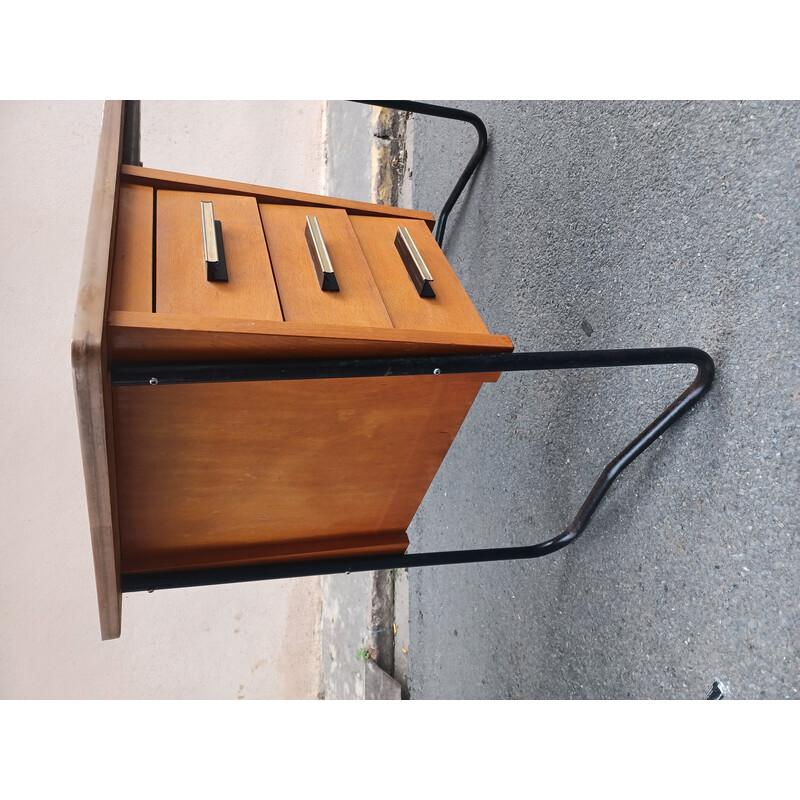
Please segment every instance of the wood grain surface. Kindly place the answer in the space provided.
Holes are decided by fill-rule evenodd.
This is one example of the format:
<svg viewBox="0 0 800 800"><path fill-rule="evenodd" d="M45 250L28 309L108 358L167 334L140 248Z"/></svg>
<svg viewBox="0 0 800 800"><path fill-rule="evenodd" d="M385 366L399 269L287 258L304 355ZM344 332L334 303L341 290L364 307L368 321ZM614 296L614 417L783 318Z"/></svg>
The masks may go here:
<svg viewBox="0 0 800 800"><path fill-rule="evenodd" d="M432 234L425 224L414 220L401 221L385 218L359 216L351 214L350 221L378 286L385 306L395 327L407 329L475 333L488 333L486 327ZM421 298L411 279L395 244L395 239L399 225L406 227L433 277L432 287L435 293L434 298Z"/></svg>
<svg viewBox="0 0 800 800"><path fill-rule="evenodd" d="M261 204L259 208L285 321L377 327L391 327L392 323L382 301L371 272L344 210ZM316 218L335 273L339 291L322 291L305 236L306 223L308 214Z"/></svg>
<svg viewBox="0 0 800 800"><path fill-rule="evenodd" d="M117 231L115 242L109 310L151 312L153 299L153 275L154 189L137 185L122 185L120 189Z"/></svg>
<svg viewBox="0 0 800 800"><path fill-rule="evenodd" d="M122 165L121 170L122 181L126 183L137 183L163 189L210 192L253 196L261 203L293 204L320 207L343 208L361 214L396 217L422 220L432 230L435 220L433 215L428 212L318 195L212 178L195 176L128 165Z"/></svg>
<svg viewBox="0 0 800 800"><path fill-rule="evenodd" d="M240 566L245 564L291 562L315 559L361 556L395 555L404 553L410 543L405 531L382 531L378 532L280 541L271 541L214 546L196 547L192 549L159 550L155 552L132 553L124 560L123 569L125 574L143 573L211 567Z"/></svg>
<svg viewBox="0 0 800 800"><path fill-rule="evenodd" d="M397 533L405 531L482 384L481 375L427 376L132 387L114 387L114 403L123 571L172 568L177 563L232 563L236 558L266 560L292 553L305 557L327 552L335 542L352 547L357 536L364 546L403 546Z"/></svg>
<svg viewBox="0 0 800 800"><path fill-rule="evenodd" d="M72 337L71 353L79 432L82 455L100 622L101 637L105 640L119 637L121 624L120 559L113 471L114 459L110 396L107 373L104 331L105 316L109 295L109 275L114 242L117 202L119 166L121 156L123 109L122 101L105 102L97 160Z"/></svg>
<svg viewBox="0 0 800 800"><path fill-rule="evenodd" d="M256 202L253 197L196 192L157 191L156 196L156 312L192 314L211 317L281 320L282 314ZM212 282L207 280L201 220L201 201L213 202L214 218L222 223L223 238L229 282Z"/></svg>
<svg viewBox="0 0 800 800"><path fill-rule="evenodd" d="M355 554L402 553L408 543L405 531L483 382L497 380L498 374L426 376L111 388L107 364L175 361L390 356L511 351L509 337L490 335L431 235L433 215L421 212L120 165L123 103L106 103L72 343L72 360L103 639L119 637L121 617L120 573ZM305 245L303 230L309 209L318 217L343 291L333 304L306 289L295 270ZM222 225L229 284L206 281L200 214L200 201L210 200ZM436 303L419 298L393 245L398 222L408 227L434 276ZM270 248L285 282L286 321L270 258Z"/></svg>
<svg viewBox="0 0 800 800"><path fill-rule="evenodd" d="M173 361L215 361L235 359L371 357L449 354L475 352L512 352L513 344L509 338L501 335L399 330L392 328L376 328L228 319L205 319L188 315L148 314L118 311L109 313L108 337L109 357L112 363L153 363Z"/></svg>

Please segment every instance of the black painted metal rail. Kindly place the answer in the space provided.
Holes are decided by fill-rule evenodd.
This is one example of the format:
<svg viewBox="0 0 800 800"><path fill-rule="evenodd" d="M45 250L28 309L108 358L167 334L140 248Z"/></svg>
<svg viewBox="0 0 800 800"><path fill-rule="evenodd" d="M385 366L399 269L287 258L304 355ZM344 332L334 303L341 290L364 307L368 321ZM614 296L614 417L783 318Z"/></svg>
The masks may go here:
<svg viewBox="0 0 800 800"><path fill-rule="evenodd" d="M122 591L127 592L363 571L536 558L554 553L573 542L580 536L603 497L621 472L695 404L710 388L714 375L714 363L706 352L693 348L646 348L640 349L519 353L406 358L183 364L157 364L113 367L111 371L112 384L120 386L152 386L155 392L161 384L178 384L278 380L301 380L335 378L362 378L413 375L527 371L684 364L694 364L698 371L689 386L606 466L570 525L560 534L546 541L526 546L325 559L122 575Z"/></svg>
<svg viewBox="0 0 800 800"><path fill-rule="evenodd" d="M449 214L475 171L484 157L489 145L487 130L482 120L475 114L465 110L416 101L390 100L360 100L355 102L414 113L466 122L474 127L478 135L478 145L448 198L438 218L434 232L434 236L438 244L442 248L445 228Z"/></svg>

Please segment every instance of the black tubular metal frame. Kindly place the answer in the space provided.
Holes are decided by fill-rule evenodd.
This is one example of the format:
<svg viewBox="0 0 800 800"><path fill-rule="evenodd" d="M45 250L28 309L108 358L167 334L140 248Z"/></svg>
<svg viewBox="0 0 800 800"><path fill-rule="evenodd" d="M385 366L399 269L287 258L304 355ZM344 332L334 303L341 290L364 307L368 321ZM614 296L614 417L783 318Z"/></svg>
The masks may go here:
<svg viewBox="0 0 800 800"><path fill-rule="evenodd" d="M478 144L466 167L462 173L438 217L434 232L434 236L439 246L443 247L444 232L449 214L475 171L485 156L489 144L486 126L478 116L470 112L464 110L415 101L385 100L360 100L355 102L397 110L466 122L472 125L478 134Z"/></svg>
<svg viewBox="0 0 800 800"><path fill-rule="evenodd" d="M585 529L597 507L621 472L682 416L709 390L715 373L714 362L706 352L690 347L484 354L366 359L117 365L110 368L112 386L150 386L157 392L159 385L290 380L314 380L424 375L438 375L691 364L698 369L690 385L605 467L570 525L561 534L540 543L525 546L335 558L121 575L121 590L128 592L378 570L538 558L555 553L576 540ZM436 238L441 246L447 216L486 152L488 141L484 124L474 113L409 101L359 101L391 108L470 122L479 132L479 145L440 215ZM126 101L125 142L130 142L126 163L139 163L138 101Z"/></svg>
<svg viewBox="0 0 800 800"><path fill-rule="evenodd" d="M155 392L162 384L177 384L376 377L553 370L656 365L693 364L698 368L695 378L683 392L606 466L569 527L559 535L541 543L525 546L405 554L397 556L373 556L316 560L122 575L122 590L126 592L328 574L465 563L536 558L554 553L578 539L605 494L622 471L708 391L714 376L714 363L705 351L692 348L652 348L642 349L519 353L408 358L289 361L119 366L111 369L112 386L152 386Z"/></svg>

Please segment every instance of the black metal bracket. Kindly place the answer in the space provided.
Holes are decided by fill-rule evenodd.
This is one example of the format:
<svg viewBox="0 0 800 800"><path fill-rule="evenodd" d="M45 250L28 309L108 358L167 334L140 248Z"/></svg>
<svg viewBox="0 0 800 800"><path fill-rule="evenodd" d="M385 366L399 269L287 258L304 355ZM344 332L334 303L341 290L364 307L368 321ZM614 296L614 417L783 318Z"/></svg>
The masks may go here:
<svg viewBox="0 0 800 800"><path fill-rule="evenodd" d="M526 546L330 559L122 575L122 591L127 592L329 574L451 564L536 558L552 554L572 543L580 536L603 497L621 472L697 402L710 388L714 375L714 362L708 354L695 348L649 348L641 349L519 353L408 358L250 362L191 364L163 364L118 366L111 369L111 385L126 386L280 380L380 377L414 375L506 372L658 365L694 364L698 371L689 386L606 466L569 527L559 535L541 543Z"/></svg>

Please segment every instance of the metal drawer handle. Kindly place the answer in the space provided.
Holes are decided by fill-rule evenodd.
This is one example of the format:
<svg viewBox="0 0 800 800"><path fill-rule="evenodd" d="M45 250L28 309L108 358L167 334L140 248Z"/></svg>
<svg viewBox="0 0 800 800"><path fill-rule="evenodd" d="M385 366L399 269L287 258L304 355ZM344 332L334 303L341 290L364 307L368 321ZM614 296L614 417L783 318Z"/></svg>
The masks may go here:
<svg viewBox="0 0 800 800"><path fill-rule="evenodd" d="M318 280L322 291L338 292L339 288L330 257L323 239L317 218L313 216L306 216L305 237Z"/></svg>
<svg viewBox="0 0 800 800"><path fill-rule="evenodd" d="M420 296L427 298L434 298L435 294L431 284L434 280L418 249L406 227L398 227L395 241L395 245L401 257L411 279Z"/></svg>
<svg viewBox="0 0 800 800"><path fill-rule="evenodd" d="M204 250L207 272L207 280L217 282L228 282L228 277L223 243L221 222L214 219L213 208L213 202L201 201L201 214Z"/></svg>

